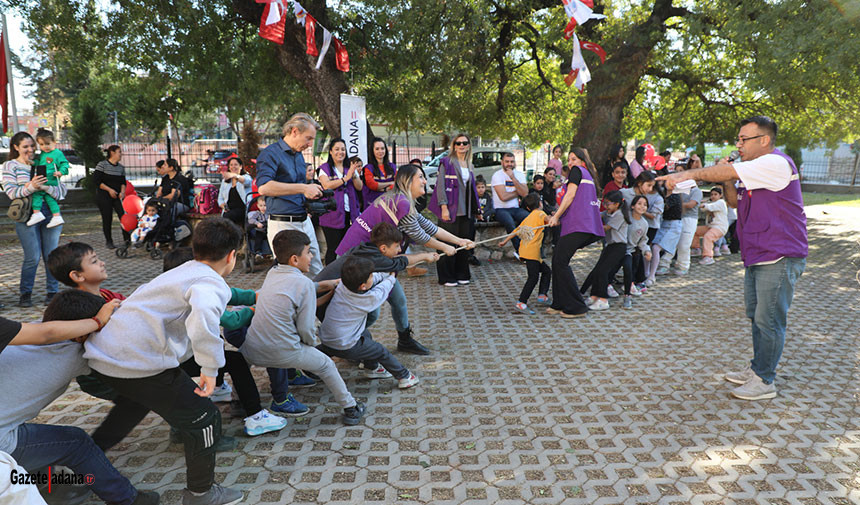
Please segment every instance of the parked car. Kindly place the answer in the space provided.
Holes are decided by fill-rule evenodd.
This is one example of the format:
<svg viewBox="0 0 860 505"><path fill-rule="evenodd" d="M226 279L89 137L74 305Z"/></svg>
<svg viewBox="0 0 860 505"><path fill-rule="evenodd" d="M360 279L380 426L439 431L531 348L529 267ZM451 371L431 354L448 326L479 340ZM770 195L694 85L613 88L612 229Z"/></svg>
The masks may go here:
<svg viewBox="0 0 860 505"><path fill-rule="evenodd" d="M487 148L477 147L472 149L472 157L473 169L475 176L482 175L489 186L493 175L497 171L502 168L501 159L503 154L510 151L498 148ZM432 191L435 187L438 169L442 158L448 155L446 150L428 162L424 166L424 170L428 183L429 191Z"/></svg>
<svg viewBox="0 0 860 505"><path fill-rule="evenodd" d="M238 155L236 149L219 149L211 152L207 158L193 161L192 164L192 172L197 179L213 181L219 179L221 173L227 170L228 163L230 158Z"/></svg>

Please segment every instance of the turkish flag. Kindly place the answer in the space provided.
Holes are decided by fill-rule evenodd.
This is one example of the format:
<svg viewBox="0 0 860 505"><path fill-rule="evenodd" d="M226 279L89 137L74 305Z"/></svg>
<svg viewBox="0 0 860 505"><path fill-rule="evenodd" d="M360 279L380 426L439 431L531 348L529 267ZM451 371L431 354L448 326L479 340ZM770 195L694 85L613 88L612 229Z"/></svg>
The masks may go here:
<svg viewBox="0 0 860 505"><path fill-rule="evenodd" d="M259 34L264 39L280 44L284 44L286 14L286 10L280 2L276 1L266 2L260 23Z"/></svg>
<svg viewBox="0 0 860 505"><path fill-rule="evenodd" d="M316 44L315 36L316 26L316 21L308 12L305 17L306 19L305 24L307 48L306 53L311 56L317 57L319 54Z"/></svg>
<svg viewBox="0 0 860 505"><path fill-rule="evenodd" d="M3 52L0 56L0 109L2 109L2 130L4 134L8 128L8 101L7 92L8 78L6 57L4 47L5 49L5 33L0 33L0 52Z"/></svg>
<svg viewBox="0 0 860 505"><path fill-rule="evenodd" d="M604 49L599 45L595 43L584 41L580 41L580 48L591 51L598 55L600 59L601 63L604 63L606 58L606 53Z"/></svg>
<svg viewBox="0 0 860 505"><path fill-rule="evenodd" d="M573 34L574 30L578 23L575 18L571 17L569 21L564 30L564 39L569 40Z"/></svg>
<svg viewBox="0 0 860 505"><path fill-rule="evenodd" d="M349 57L347 51L341 41L335 37L333 40L335 48L336 68L343 72L348 72L350 67Z"/></svg>
<svg viewBox="0 0 860 505"><path fill-rule="evenodd" d="M593 10L594 9L594 5L593 0L579 0L583 2L582 3L586 4L589 8Z"/></svg>
<svg viewBox="0 0 860 505"><path fill-rule="evenodd" d="M565 84L569 87L573 84L576 78L579 71L579 69L572 69L565 78L564 80Z"/></svg>

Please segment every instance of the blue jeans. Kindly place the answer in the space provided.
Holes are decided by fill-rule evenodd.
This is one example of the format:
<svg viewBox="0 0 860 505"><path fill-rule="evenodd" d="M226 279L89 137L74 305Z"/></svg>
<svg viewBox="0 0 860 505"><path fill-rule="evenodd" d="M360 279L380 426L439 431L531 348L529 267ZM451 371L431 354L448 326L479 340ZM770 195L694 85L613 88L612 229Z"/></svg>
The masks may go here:
<svg viewBox="0 0 860 505"><path fill-rule="evenodd" d="M395 327L398 332L406 331L409 327L409 323L406 296L401 284L396 280L387 300L391 308L392 317L394 321ZM380 308L378 308L368 314L367 321L365 327L369 327L378 319L380 312Z"/></svg>
<svg viewBox="0 0 860 505"><path fill-rule="evenodd" d="M752 370L767 384L771 384L775 378L775 370L784 348L788 309L791 304L795 285L805 269L806 258L784 258L773 264L747 267L745 273L745 296L746 315L751 319L754 354L751 364Z"/></svg>
<svg viewBox="0 0 860 505"><path fill-rule="evenodd" d="M511 233L529 214L528 210L518 207L514 208L495 208L495 219L503 225L507 233ZM518 237L514 237L511 241L515 251L519 251L520 240Z"/></svg>
<svg viewBox="0 0 860 505"><path fill-rule="evenodd" d="M48 257L49 253L57 247L62 230L62 225L47 229L47 224L53 216L44 204L42 210L46 217L45 220L33 226L28 226L24 223L15 223L17 235L24 251L24 260L21 268L20 289L20 294L30 294L33 290L36 274L40 259ZM45 261L46 283L46 293L58 293L58 281L50 274Z"/></svg>
<svg viewBox="0 0 860 505"><path fill-rule="evenodd" d="M60 465L68 467L77 474L92 475L94 479L90 488L99 498L110 504L127 505L133 502L137 495L137 491L132 485L129 480L121 475L87 433L76 427L33 424L23 424L17 428L18 439L16 449L10 454L21 466L31 472L49 465Z"/></svg>
<svg viewBox="0 0 860 505"><path fill-rule="evenodd" d="M266 368L269 377L271 393L273 400L277 403L282 403L287 400L288 395L289 379L288 369L272 368ZM240 328L232 330L224 330L224 336L226 341L237 348L241 348L246 338L248 325ZM292 374L295 375L294 369Z"/></svg>

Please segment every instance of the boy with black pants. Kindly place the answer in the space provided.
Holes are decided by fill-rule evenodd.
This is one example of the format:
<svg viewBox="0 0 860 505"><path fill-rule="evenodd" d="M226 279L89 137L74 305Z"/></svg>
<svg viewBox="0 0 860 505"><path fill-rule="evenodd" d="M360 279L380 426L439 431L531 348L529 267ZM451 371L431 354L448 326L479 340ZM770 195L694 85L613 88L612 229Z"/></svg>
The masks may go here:
<svg viewBox="0 0 860 505"><path fill-rule="evenodd" d="M350 255L344 262L341 271L341 282L335 290L319 333L322 344L317 348L326 354L349 360L364 362L368 370L377 370L377 363L387 371L377 377L386 377L390 374L398 380L398 387L402 389L412 387L419 382L418 378L407 369L383 346L373 340L371 334L366 328L368 313L378 309L387 298L396 281L394 274L374 273L374 263L369 259Z"/></svg>
<svg viewBox="0 0 860 505"><path fill-rule="evenodd" d="M231 291L224 279L234 268L242 233L232 222L222 218L210 218L197 225L192 238L192 248L195 259L159 276L138 288L122 305L105 328L87 341L85 355L95 376L123 395L154 411L180 432L184 443L187 471L187 488L183 494L183 505L223 505L239 503L244 496L241 492L214 484L215 445L221 434L221 414L209 398L215 387L217 370L225 364L224 347L218 324L231 297ZM201 367L200 387L178 366L192 356Z"/></svg>

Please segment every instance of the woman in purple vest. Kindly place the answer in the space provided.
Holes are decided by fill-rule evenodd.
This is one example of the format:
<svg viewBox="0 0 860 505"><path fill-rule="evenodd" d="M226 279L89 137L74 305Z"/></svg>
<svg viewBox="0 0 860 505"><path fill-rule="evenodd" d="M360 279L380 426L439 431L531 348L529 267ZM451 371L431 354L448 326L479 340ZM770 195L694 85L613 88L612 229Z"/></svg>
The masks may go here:
<svg viewBox="0 0 860 505"><path fill-rule="evenodd" d="M549 219L548 226L561 226L560 238L552 258L552 288L553 298L551 306L545 311L549 314L559 314L564 318L574 318L584 316L589 310L580 292L569 262L576 251L598 240L605 235L599 211L600 204L595 183L596 173L587 151L582 148L574 147L569 153L567 167L563 168L562 174L566 181L565 193L556 213Z"/></svg>
<svg viewBox="0 0 860 505"><path fill-rule="evenodd" d="M347 161L346 156L347 152L345 141L340 138L334 138L329 145L329 154L327 162L319 166L319 180L324 189L334 191L334 198L337 208L319 217L319 223L323 230L327 246L323 264L327 265L336 259L335 251L355 218L360 211L358 192L363 190L363 184L359 177L359 171L361 167L361 160L355 157Z"/></svg>
<svg viewBox="0 0 860 505"><path fill-rule="evenodd" d="M349 228L336 251L339 256L344 254L353 247L369 241L371 231L376 224L385 221L394 225L415 244L442 251L446 255L453 256L456 250L452 245L470 248L474 246L473 241L455 236L434 224L415 210L415 200L424 194L426 182L421 168L414 165L402 165L397 172L394 189L379 198L359 216L354 221L353 225Z"/></svg>
<svg viewBox="0 0 860 505"><path fill-rule="evenodd" d="M741 385L731 391L735 397L748 400L768 399L776 396L775 371L784 347L788 312L793 296L795 284L805 269L808 246L806 222L798 170L790 157L775 148L777 125L770 117L754 116L741 122L736 143L742 162L721 160L714 166L680 172L658 178L665 181L669 190L683 180L699 180L722 182L727 203L738 210L736 229L745 268L745 314L751 319L754 357L744 371L726 373L725 380Z"/></svg>
<svg viewBox="0 0 860 505"><path fill-rule="evenodd" d="M470 138L464 134L454 136L447 156L442 159L439 167L436 186L427 207L439 218L440 227L455 236L465 238L470 237L478 211L478 198L474 174L472 170ZM453 287L470 283L469 251L461 250L452 257L447 256L440 259L437 265L438 283Z"/></svg>
<svg viewBox="0 0 860 505"><path fill-rule="evenodd" d="M380 138L374 138L372 144L371 161L363 168L364 186L362 193L363 199L363 205L362 209L367 209L374 201L388 190L392 189L395 185L394 181L396 173L396 167L389 160L389 152L386 144L384 140Z"/></svg>

